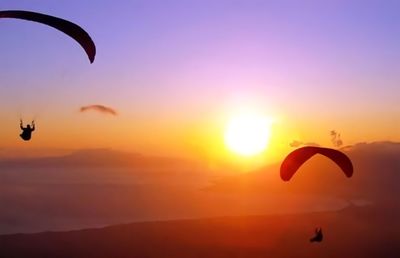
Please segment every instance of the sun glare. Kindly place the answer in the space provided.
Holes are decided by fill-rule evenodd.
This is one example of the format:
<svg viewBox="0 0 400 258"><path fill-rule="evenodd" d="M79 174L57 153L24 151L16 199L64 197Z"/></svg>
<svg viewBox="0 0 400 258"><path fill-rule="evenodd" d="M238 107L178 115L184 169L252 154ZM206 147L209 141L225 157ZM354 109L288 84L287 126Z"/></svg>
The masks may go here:
<svg viewBox="0 0 400 258"><path fill-rule="evenodd" d="M257 113L248 111L246 112L242 112L232 118L228 123L227 127L225 131L225 142L228 148L232 151L241 155L246 156L251 156L259 153L266 149L269 141L270 135L271 121L269 118Z"/></svg>

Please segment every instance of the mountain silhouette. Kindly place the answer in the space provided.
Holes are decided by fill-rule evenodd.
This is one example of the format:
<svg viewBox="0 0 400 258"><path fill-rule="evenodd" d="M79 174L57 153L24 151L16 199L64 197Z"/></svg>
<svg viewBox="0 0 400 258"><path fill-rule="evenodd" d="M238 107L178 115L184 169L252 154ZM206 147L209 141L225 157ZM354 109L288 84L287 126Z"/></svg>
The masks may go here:
<svg viewBox="0 0 400 258"><path fill-rule="evenodd" d="M231 257L247 258L264 257L284 258L295 257L300 258L311 257L320 258L328 256L334 258L348 257L357 258L396 257L400 256L399 210L385 211L385 207L371 206L367 207L351 207L341 211L291 215L226 217L203 219L136 223L119 225L95 229L89 229L66 232L48 232L33 234L0 235L0 245L1 255L5 257L35 257L48 258L53 257L64 258L76 258L139 257L173 257L177 258L206 257L216 258ZM309 243L309 231L316 223L324 225L325 239L320 245L313 245Z"/></svg>
<svg viewBox="0 0 400 258"><path fill-rule="evenodd" d="M166 166L172 166L176 165L181 166L187 165L194 166L195 164L191 161L175 158L168 157L150 156L107 149L88 149L86 150L78 150L66 155L54 157L17 158L7 159L0 160L0 168L23 167L28 168L59 167L118 167L148 167L155 166L159 167Z"/></svg>
<svg viewBox="0 0 400 258"><path fill-rule="evenodd" d="M353 163L354 167L354 174L351 179L347 179L341 174L340 169L333 162L318 155L312 158L300 168L290 182L283 182L279 177L279 164L275 164L246 174L242 174L223 178L205 190L228 193L237 192L247 193L249 192L268 193L305 193L315 195L329 195L339 197L350 200L367 200L373 202L389 202L396 201L399 193L398 181L400 183L400 161L399 157L400 149L400 143L390 142L375 142L371 143L360 143L352 146L348 146L340 149L349 156Z"/></svg>

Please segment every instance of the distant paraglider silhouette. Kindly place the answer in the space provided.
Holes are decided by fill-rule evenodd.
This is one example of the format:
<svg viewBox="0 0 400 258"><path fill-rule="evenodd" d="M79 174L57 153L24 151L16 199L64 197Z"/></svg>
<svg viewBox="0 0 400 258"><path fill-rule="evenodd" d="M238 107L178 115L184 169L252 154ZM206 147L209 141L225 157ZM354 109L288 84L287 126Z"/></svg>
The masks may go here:
<svg viewBox="0 0 400 258"><path fill-rule="evenodd" d="M22 134L21 132L20 137L25 141L29 141L31 139L31 135L34 130L35 132L35 123L36 122L32 121L32 128L29 124L25 127L23 127L23 122L24 121L20 120L20 127L22 131Z"/></svg>
<svg viewBox="0 0 400 258"><path fill-rule="evenodd" d="M6 11L0 11L0 18L13 18L27 20L44 24L54 28L66 34L78 42L82 47L85 51L91 63L94 61L96 53L96 48L94 43L89 34L78 25L66 20L56 17L48 15L35 12L18 10L8 10Z"/></svg>
<svg viewBox="0 0 400 258"><path fill-rule="evenodd" d="M315 236L310 239L310 242L322 242L323 238L322 229L320 228L316 228L315 231Z"/></svg>
<svg viewBox="0 0 400 258"><path fill-rule="evenodd" d="M79 43L86 53L91 63L93 63L95 58L96 52L96 47L93 41L87 32L78 25L66 20L56 17L40 13L28 11L18 10L7 10L3 11L0 11L0 19L7 18L21 19L24 20L31 21L47 25L60 31L64 33L72 38ZM20 136L23 140L27 141L31 139L31 133L36 129L33 121L32 126L28 125L24 128L21 121L20 127L23 131Z"/></svg>
<svg viewBox="0 0 400 258"><path fill-rule="evenodd" d="M91 110L92 110L105 114L111 114L109 115L117 116L118 114L118 112L113 108L102 105L96 104L94 105L83 106L80 108L80 112L85 112Z"/></svg>
<svg viewBox="0 0 400 258"><path fill-rule="evenodd" d="M285 181L289 181L300 167L308 160L316 154L320 154L325 156L333 161L340 167L343 172L347 177L351 177L353 173L353 166L351 161L346 154L338 150L327 148L311 146L307 146L295 150L288 155L284 160L281 165L280 169L280 173L281 179ZM321 242L323 239L322 229L320 228L315 230L315 236L309 240L311 242Z"/></svg>
<svg viewBox="0 0 400 258"><path fill-rule="evenodd" d="M280 173L281 179L285 181L289 181L299 168L309 159L313 156L317 154L323 155L327 157L336 163L347 177L351 177L353 173L353 166L351 160L344 153L334 149L319 147L311 146L307 146L295 150L288 155L284 160L281 165L280 169Z"/></svg>

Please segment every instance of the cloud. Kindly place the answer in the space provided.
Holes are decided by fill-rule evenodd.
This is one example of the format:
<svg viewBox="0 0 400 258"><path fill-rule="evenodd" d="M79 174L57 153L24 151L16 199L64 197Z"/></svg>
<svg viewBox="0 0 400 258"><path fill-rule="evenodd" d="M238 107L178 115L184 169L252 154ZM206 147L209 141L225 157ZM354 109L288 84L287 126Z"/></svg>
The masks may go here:
<svg viewBox="0 0 400 258"><path fill-rule="evenodd" d="M320 145L320 144L312 142L304 142L296 140L293 141L289 144L291 148L292 147L297 148L297 147L304 146L312 146L319 147Z"/></svg>
<svg viewBox="0 0 400 258"><path fill-rule="evenodd" d="M293 140L289 145L291 146L289 147L295 147L295 148L303 145L303 142L297 140Z"/></svg>
<svg viewBox="0 0 400 258"><path fill-rule="evenodd" d="M341 134L339 133L335 130L331 130L330 132L331 140L332 144L336 147L341 147L343 145L343 141L341 139Z"/></svg>
<svg viewBox="0 0 400 258"><path fill-rule="evenodd" d="M97 105L92 105L84 106L80 108L80 112L85 112L89 110L93 110L104 114L110 114L114 116L118 115L117 111L114 109L110 107L107 107L103 105L101 105L95 104Z"/></svg>
<svg viewBox="0 0 400 258"><path fill-rule="evenodd" d="M304 143L305 146L309 146L320 147L321 145L317 143L313 142L308 142Z"/></svg>
<svg viewBox="0 0 400 258"><path fill-rule="evenodd" d="M341 138L341 133L335 130L331 130L330 132L330 136L332 144L335 148L339 148L343 146L344 143L342 139ZM314 142L305 142L298 140L293 140L289 145L290 147L297 148L303 146L314 146L318 147L322 145L319 144Z"/></svg>

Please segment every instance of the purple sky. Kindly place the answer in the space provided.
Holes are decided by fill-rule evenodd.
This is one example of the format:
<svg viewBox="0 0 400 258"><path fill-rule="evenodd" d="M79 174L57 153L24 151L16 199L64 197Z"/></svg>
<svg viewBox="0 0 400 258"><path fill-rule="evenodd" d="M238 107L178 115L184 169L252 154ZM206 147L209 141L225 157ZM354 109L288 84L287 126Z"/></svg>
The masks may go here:
<svg viewBox="0 0 400 258"><path fill-rule="evenodd" d="M69 141L87 137L80 147L113 146L125 148L133 144L138 149L177 142L175 137L159 136L154 142L144 140L153 126L164 127L167 133L174 130L194 130L193 127L225 123L217 119L225 116L241 102L255 104L272 116L280 118L290 137L296 135L306 141L329 141L321 138L331 129L337 129L347 136L349 142L380 140L400 140L400 28L400 1L221 1L93 1L59 0L37 1L1 0L0 9L20 9L42 12L67 19L79 24L91 35L97 46L97 57L91 66L77 43L56 30L36 23L7 19L1 20L0 105L4 131L0 136L0 146L14 146L19 139L12 139L20 115L27 119L36 117L54 144L40 137L35 146L64 146L67 140L53 142L60 134ZM90 116L83 117L76 112L80 106L97 103L116 108L121 115L118 119ZM125 134L131 132L128 143L111 136L121 132ZM94 130L108 137L90 138Z"/></svg>

